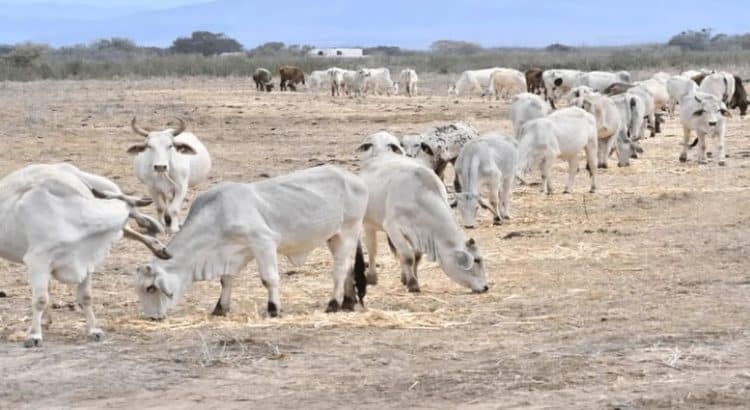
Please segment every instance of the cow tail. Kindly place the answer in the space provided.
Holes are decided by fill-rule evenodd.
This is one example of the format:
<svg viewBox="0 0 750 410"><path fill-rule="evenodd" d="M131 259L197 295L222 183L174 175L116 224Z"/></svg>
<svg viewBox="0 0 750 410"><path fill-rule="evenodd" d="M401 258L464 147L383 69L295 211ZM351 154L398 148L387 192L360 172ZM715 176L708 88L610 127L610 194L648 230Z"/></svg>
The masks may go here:
<svg viewBox="0 0 750 410"><path fill-rule="evenodd" d="M363 254L361 243L358 241L356 250L355 259L353 270L354 282L360 304L364 307L364 299L367 289L367 279L365 273L366 269L366 265Z"/></svg>

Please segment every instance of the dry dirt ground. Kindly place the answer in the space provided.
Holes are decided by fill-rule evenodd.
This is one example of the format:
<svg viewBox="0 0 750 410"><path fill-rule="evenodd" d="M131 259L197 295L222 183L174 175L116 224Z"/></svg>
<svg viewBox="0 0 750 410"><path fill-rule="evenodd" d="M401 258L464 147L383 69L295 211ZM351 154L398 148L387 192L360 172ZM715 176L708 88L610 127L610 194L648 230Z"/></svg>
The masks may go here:
<svg viewBox="0 0 750 410"><path fill-rule="evenodd" d="M94 276L95 309L108 337L102 344L85 342L82 314L70 307L75 298L69 286L53 283L53 320L41 349L23 349L21 339L30 319L30 295L23 266L0 261L0 317L0 408L385 408L746 408L750 402L750 276L748 260L750 233L750 142L747 123L735 117L729 124L728 166L704 165L677 162L681 130L677 120L669 120L663 135L643 143L646 153L629 168L611 168L600 173L598 194L587 194L588 175L580 173L572 195L560 194L567 165L560 163L554 169L555 196L542 196L534 185L515 188L513 219L504 226L492 228L490 215L483 214L481 227L469 232L479 243L487 261L492 290L477 296L449 281L433 263L422 265L422 294L410 294L400 285L397 262L380 246L381 284L370 289L366 311L324 315L331 284L328 252L317 251L304 267L289 271L282 279L282 317L273 321L264 317L266 294L251 263L236 283L231 315L221 319L209 316L218 296L218 283L198 283L166 321L153 322L141 317L130 279L136 265L151 258L142 245L122 240ZM0 83L0 176L32 163L66 161L114 179L128 192L143 192L133 175L126 148L141 139L129 130L129 119L136 114L144 125L163 126L171 116L182 115L211 151L215 165L209 185L224 180L251 181L327 162L356 170L355 146L366 134L383 129L400 135L455 120L468 120L481 131L510 130L506 103L451 99L446 96L343 98L311 93L259 94L247 79L192 79L178 80Z"/></svg>

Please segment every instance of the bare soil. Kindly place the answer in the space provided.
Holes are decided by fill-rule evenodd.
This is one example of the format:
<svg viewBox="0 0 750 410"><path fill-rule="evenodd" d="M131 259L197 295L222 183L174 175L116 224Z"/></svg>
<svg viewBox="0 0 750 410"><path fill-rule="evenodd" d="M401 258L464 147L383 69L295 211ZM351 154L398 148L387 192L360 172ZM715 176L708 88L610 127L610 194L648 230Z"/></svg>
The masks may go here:
<svg viewBox="0 0 750 410"><path fill-rule="evenodd" d="M399 283L398 264L381 244L381 283L369 290L366 312L323 314L331 287L329 254L320 249L303 268L284 267L281 319L264 318L266 294L251 263L236 283L231 314L221 319L209 316L219 294L219 283L199 283L164 322L151 322L141 316L130 280L136 266L151 258L142 245L122 240L94 276L95 310L108 338L102 343L85 342L82 314L70 308L74 299L71 287L52 284L53 317L42 348L29 350L20 346L30 316L30 294L23 266L0 261L0 330L0 408L408 408L747 408L750 401L750 277L748 257L750 234L750 141L746 122L734 117L729 126L727 166L703 165L677 162L682 132L677 119L669 119L662 135L644 142L645 154L631 166L600 171L599 193L587 194L588 175L580 172L573 195L561 195L567 165L560 163L554 168L555 195L541 196L536 185L515 187L513 220L492 228L490 215L483 215L481 226L470 232L483 251L492 283L489 294L475 295L449 281L433 263L421 268L422 294L409 294ZM144 126L163 127L170 117L181 116L210 149L215 165L211 180L197 191L221 180L252 181L327 162L356 170L355 146L368 134L383 129L402 135L454 120L466 120L481 131L510 131L506 103L473 99L455 100L444 95L442 81L436 79L425 95L417 98L374 96L365 99L333 98L321 93L256 93L251 79L189 79L166 80L0 83L0 176L32 163L66 161L116 180L127 192L142 193L125 149L141 139L129 130L130 117L137 115Z"/></svg>

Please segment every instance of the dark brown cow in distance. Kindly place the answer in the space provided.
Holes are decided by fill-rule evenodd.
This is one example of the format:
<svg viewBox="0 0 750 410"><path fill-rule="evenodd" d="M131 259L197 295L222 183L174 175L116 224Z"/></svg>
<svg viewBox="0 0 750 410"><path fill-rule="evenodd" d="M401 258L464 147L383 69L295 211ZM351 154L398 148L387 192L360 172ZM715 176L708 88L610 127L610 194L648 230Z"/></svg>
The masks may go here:
<svg viewBox="0 0 750 410"><path fill-rule="evenodd" d="M734 93L729 102L729 109L740 108L740 116L745 116L747 112L747 108L749 104L748 100L747 93L744 86L743 81L740 77L734 75L735 85L735 89Z"/></svg>
<svg viewBox="0 0 750 410"><path fill-rule="evenodd" d="M542 76L543 72L542 68L533 68L526 70L525 75L527 86L527 92L536 94L541 95L545 92L545 88Z"/></svg>
<svg viewBox="0 0 750 410"><path fill-rule="evenodd" d="M280 79L280 91L286 91L288 86L288 88L293 91L296 91L296 85L300 83L305 84L305 80L304 73L301 69L295 66L283 66L279 69Z"/></svg>

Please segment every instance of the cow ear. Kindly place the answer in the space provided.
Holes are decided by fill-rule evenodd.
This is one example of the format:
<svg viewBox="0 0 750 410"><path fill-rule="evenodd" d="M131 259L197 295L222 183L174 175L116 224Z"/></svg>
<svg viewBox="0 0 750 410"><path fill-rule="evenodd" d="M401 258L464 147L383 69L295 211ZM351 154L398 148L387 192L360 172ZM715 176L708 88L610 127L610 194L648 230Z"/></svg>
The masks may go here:
<svg viewBox="0 0 750 410"><path fill-rule="evenodd" d="M362 143L357 149L358 152L364 152L369 150L372 148L372 144L370 143Z"/></svg>
<svg viewBox="0 0 750 410"><path fill-rule="evenodd" d="M133 155L135 155L144 151L148 148L146 144L137 144L128 148L127 153Z"/></svg>
<svg viewBox="0 0 750 410"><path fill-rule="evenodd" d="M195 149L188 144L184 143L175 142L174 145L175 149L180 153L188 155L196 155L197 153Z"/></svg>
<svg viewBox="0 0 750 410"><path fill-rule="evenodd" d="M427 154L427 155L434 156L434 152L433 151L429 145L423 142L421 143L420 144L420 148L423 152Z"/></svg>
<svg viewBox="0 0 750 410"><path fill-rule="evenodd" d="M732 118L732 115L730 111L726 109L722 108L720 111L721 115L728 118Z"/></svg>
<svg viewBox="0 0 750 410"><path fill-rule="evenodd" d="M388 145L392 152L397 153L395 154L403 155L405 154L401 146L397 144L388 144Z"/></svg>
<svg viewBox="0 0 750 410"><path fill-rule="evenodd" d="M472 255L468 252L464 250L460 249L455 251L455 256L457 265L461 268L465 270L469 270L473 267L474 263L474 259Z"/></svg>

